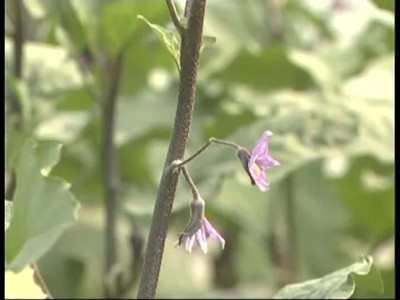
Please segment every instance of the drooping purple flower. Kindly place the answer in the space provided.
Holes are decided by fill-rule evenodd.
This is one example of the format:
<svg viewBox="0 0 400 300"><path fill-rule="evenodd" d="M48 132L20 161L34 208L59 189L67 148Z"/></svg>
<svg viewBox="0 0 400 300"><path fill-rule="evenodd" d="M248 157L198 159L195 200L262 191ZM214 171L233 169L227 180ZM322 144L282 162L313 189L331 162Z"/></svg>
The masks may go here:
<svg viewBox="0 0 400 300"><path fill-rule="evenodd" d="M183 243L187 252L191 252L194 246L199 246L203 253L206 254L208 249L207 243L210 237L211 237L218 241L221 245L222 249L224 249L225 241L222 237L217 231L205 217L203 217L201 227L195 233L185 232L181 234L175 246L176 248L180 248Z"/></svg>
<svg viewBox="0 0 400 300"><path fill-rule="evenodd" d="M266 169L280 165L280 163L274 159L269 155L269 137L273 135L272 131L266 130L255 146L248 162L248 169L251 177L260 189L261 191L265 191L269 189L269 185L266 180Z"/></svg>

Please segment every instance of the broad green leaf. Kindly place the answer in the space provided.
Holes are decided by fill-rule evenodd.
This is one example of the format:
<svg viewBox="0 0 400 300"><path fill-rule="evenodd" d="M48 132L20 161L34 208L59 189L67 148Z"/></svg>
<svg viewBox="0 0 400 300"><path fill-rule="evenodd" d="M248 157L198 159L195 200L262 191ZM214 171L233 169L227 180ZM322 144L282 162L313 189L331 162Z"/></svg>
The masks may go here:
<svg viewBox="0 0 400 300"><path fill-rule="evenodd" d="M319 85L321 89L327 89L331 90L337 86L339 82L339 78L337 76L329 66L315 53L301 50L298 49L288 50L288 57L290 60L292 62L303 69L308 71L313 78L315 82Z"/></svg>
<svg viewBox="0 0 400 300"><path fill-rule="evenodd" d="M56 110L60 111L76 112L81 111L88 111L94 107L95 101L89 91L85 88L80 88L76 89L72 89L61 94L57 98Z"/></svg>
<svg viewBox="0 0 400 300"><path fill-rule="evenodd" d="M69 185L61 179L48 176L49 170L58 162L61 145L53 143L39 144L28 138L21 149L19 154L16 168L17 176L17 184L13 201L13 215L6 236L6 258L7 268L13 271L18 272L31 262L36 260L50 248L67 227L73 224L77 216L78 203L69 191Z"/></svg>
<svg viewBox="0 0 400 300"><path fill-rule="evenodd" d="M144 21L153 31L162 42L172 56L179 70L180 68L180 43L181 43L179 34L175 32L169 30L159 25L151 23L144 17L138 14L137 18Z"/></svg>
<svg viewBox="0 0 400 300"><path fill-rule="evenodd" d="M313 80L309 73L304 69L292 63L284 49L279 46L270 46L265 50L256 54L244 51L240 52L226 68L212 75L213 80L220 80L228 86L237 84L246 85L261 91L269 91L273 89L291 87L295 89L305 89L313 85Z"/></svg>
<svg viewBox="0 0 400 300"><path fill-rule="evenodd" d="M382 9L390 10L390 11L394 12L395 8L395 0L373 0L376 6Z"/></svg>
<svg viewBox="0 0 400 300"><path fill-rule="evenodd" d="M356 235L366 240L379 240L389 237L393 234L395 221L394 204L394 164L383 164L370 156L361 156L352 160L351 165L347 173L341 178L333 180L337 185L342 198L343 204L348 208L352 215L352 223Z"/></svg>
<svg viewBox="0 0 400 300"><path fill-rule="evenodd" d="M357 288L356 284L357 282L356 276L369 276L373 265L373 258L369 256L367 257L363 257L361 262L354 263L348 267L344 268L318 279L314 279L301 283L288 285L278 292L273 298L278 299L349 299ZM379 281L379 278L375 277L375 279Z"/></svg>
<svg viewBox="0 0 400 300"><path fill-rule="evenodd" d="M384 298L383 294L385 289L384 283L380 271L377 267L375 262L371 267L367 277L362 274L354 274L355 285L355 289L354 293L351 298L354 299L375 299Z"/></svg>
<svg viewBox="0 0 400 300"><path fill-rule="evenodd" d="M30 267L25 267L21 272L17 273L10 271L5 271L5 299L46 299L47 295L43 293L42 289L35 283L34 278L34 270Z"/></svg>
<svg viewBox="0 0 400 300"><path fill-rule="evenodd" d="M110 54L116 54L131 42L135 37L138 38L144 28L141 22L135 18L139 14L151 15L158 21L165 22L167 15L167 11L162 3L158 2L153 2L149 3L141 1L112 1L102 7L98 37L101 42L102 47Z"/></svg>

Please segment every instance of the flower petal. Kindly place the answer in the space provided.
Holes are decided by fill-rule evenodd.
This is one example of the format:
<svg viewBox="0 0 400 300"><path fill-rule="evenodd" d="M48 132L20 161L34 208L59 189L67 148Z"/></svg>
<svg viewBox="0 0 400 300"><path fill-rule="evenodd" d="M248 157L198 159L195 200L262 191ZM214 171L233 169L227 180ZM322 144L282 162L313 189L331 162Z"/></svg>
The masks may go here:
<svg viewBox="0 0 400 300"><path fill-rule="evenodd" d="M205 229L209 234L210 235L219 242L221 243L223 249L224 248L225 242L225 241L219 233L211 224L205 217L203 220Z"/></svg>
<svg viewBox="0 0 400 300"><path fill-rule="evenodd" d="M200 231L197 231L195 235L196 235L197 242L200 246L201 249L204 254L206 254L208 249L207 248L207 242L204 238L204 236L202 230L198 230Z"/></svg>
<svg viewBox="0 0 400 300"><path fill-rule="evenodd" d="M187 250L190 254L192 251L192 250L195 240L195 235L191 235L193 236L187 237L186 242L186 252Z"/></svg>

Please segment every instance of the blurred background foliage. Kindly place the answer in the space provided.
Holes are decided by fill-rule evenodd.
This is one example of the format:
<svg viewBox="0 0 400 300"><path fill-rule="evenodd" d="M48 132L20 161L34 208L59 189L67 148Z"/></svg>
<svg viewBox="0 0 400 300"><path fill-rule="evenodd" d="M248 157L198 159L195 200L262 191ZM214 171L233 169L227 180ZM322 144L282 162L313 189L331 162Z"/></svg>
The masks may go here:
<svg viewBox="0 0 400 300"><path fill-rule="evenodd" d="M384 283L384 294L371 296L391 298L394 294L394 0L328 0L269 0L227 1L207 0L204 34L216 37L216 43L204 49L200 61L195 114L186 154L192 153L212 136L233 141L251 150L263 131L268 129L275 133L271 140L270 153L281 165L266 174L272 189L264 194L251 185L234 152L221 146L212 146L188 166L207 204L206 215L227 240L224 252L215 245L206 256L199 253L188 254L173 247L177 234L183 230L189 215L190 192L183 180L179 183L165 248L157 295L161 297L270 297L285 284L319 277L351 264L364 254L372 255ZM149 22L174 30L164 1L109 1L105 0L67 1L35 0L23 1L24 37L23 80L14 77L13 37L16 25L16 14L12 1L6 1L5 53L7 98L6 105L6 186L11 177L11 155L19 149L21 136L31 136L40 141L60 142L64 145L59 162L51 173L71 183L71 190L81 204L78 222L64 233L38 263L42 274L54 297L68 298L102 297L104 249L104 195L101 154L101 109L104 62L126 46L118 100L115 141L118 151L119 191L118 247L123 273L129 273L132 255L130 240L138 229L147 238L159 180L171 132L178 93L178 73L173 59L149 26L136 16L142 14ZM135 297L138 289L135 283L124 297ZM181 12L185 1L177 1ZM22 127L13 126L22 119Z"/></svg>

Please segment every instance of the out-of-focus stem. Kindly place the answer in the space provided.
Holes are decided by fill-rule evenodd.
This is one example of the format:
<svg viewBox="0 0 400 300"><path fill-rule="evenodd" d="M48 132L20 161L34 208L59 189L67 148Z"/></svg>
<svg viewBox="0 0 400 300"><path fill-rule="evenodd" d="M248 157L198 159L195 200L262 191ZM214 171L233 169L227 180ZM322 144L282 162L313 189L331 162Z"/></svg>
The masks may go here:
<svg viewBox="0 0 400 300"><path fill-rule="evenodd" d="M283 5L284 5L281 0L267 0L266 3L268 11L269 21L269 25L271 33L271 37L272 41L276 42L280 42L283 40L284 34L284 30L283 9Z"/></svg>
<svg viewBox="0 0 400 300"><path fill-rule="evenodd" d="M23 6L22 0L14 0L13 2L15 13L15 29L13 37L14 51L14 74L15 78L19 80L22 79L23 54L24 40L24 26L22 14ZM17 98L18 97L13 91L5 98L9 99L9 106L11 111L16 117L15 125L16 130L20 131L22 130L23 118L20 102ZM15 169L11 169L10 179L7 184L5 191L5 199L12 201L16 186L16 174Z"/></svg>
<svg viewBox="0 0 400 300"><path fill-rule="evenodd" d="M105 79L105 97L103 107L103 149L104 175L106 219L106 228L105 249L106 247L105 279L109 278L116 266L117 262L117 241L116 234L117 212L117 201L116 197L118 180L117 176L115 152L114 139L115 113L123 59L123 51L115 59L111 59L107 65L104 73ZM106 298L112 297L109 284L104 284L104 293Z"/></svg>

